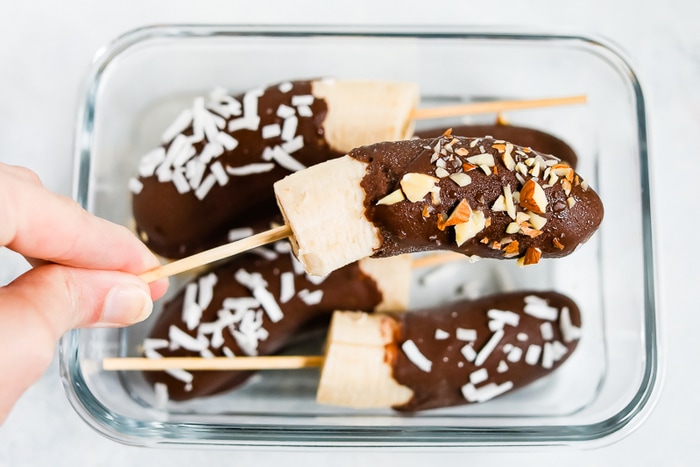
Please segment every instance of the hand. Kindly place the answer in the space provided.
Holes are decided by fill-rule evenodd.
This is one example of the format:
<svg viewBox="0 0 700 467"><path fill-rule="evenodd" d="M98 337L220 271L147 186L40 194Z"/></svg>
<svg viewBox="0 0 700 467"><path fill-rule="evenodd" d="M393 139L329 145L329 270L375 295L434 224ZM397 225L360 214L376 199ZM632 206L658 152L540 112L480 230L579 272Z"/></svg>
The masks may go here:
<svg viewBox="0 0 700 467"><path fill-rule="evenodd" d="M147 285L135 275L159 265L157 258L127 229L91 215L70 199L52 193L44 188L36 175L28 169L0 163L0 244L25 256L34 267L0 290L0 424L5 420L11 408L24 390L39 378L51 362L57 340L67 329L83 327L114 327L132 324L145 319L151 312L154 300L160 298L168 288L166 279Z"/></svg>

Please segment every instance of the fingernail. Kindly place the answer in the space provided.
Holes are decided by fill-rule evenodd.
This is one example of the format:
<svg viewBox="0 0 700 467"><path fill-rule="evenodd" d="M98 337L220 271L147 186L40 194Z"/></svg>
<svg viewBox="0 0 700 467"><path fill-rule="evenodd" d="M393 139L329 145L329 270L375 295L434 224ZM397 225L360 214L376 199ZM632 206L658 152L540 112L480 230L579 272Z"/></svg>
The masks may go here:
<svg viewBox="0 0 700 467"><path fill-rule="evenodd" d="M152 312L153 304L149 295L143 290L136 286L117 286L110 290L107 295L104 302L102 315L101 324L107 324L128 325L142 321L148 317Z"/></svg>

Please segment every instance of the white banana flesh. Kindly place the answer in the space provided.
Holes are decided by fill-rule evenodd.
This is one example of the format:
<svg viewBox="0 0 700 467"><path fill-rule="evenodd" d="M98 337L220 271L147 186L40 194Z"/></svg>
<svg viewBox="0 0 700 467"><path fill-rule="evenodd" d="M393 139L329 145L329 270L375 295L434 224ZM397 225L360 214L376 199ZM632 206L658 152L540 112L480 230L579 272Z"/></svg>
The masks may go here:
<svg viewBox="0 0 700 467"><path fill-rule="evenodd" d="M294 253L309 274L323 276L352 262L371 256L381 245L380 231L366 218L364 205L365 193L360 184L365 175L368 164L346 155L342 157L321 163L291 174L274 184L275 195L286 224L293 231L290 240Z"/></svg>
<svg viewBox="0 0 700 467"><path fill-rule="evenodd" d="M326 140L331 148L339 152L346 153L355 148L384 141L394 141L407 139L413 135L414 125L411 116L419 101L419 87L414 83L383 81L352 81L327 79L312 82L312 93L314 97L323 99L327 102L328 110L323 125Z"/></svg>
<svg viewBox="0 0 700 467"><path fill-rule="evenodd" d="M412 274L412 260L410 255L399 255L397 256L377 259L369 258L365 258L359 261L359 266L362 271L374 280L383 297L381 302L375 307L374 311L380 312L385 311L397 311L406 310L409 304L410 290Z"/></svg>
<svg viewBox="0 0 700 467"><path fill-rule="evenodd" d="M387 360L386 346L393 342L393 330L396 322L387 316L379 314L373 315L361 312L338 311L334 313L329 331L325 360L321 373L317 394L317 402L321 404L355 408L386 408L407 403L413 395L413 390L400 384L393 379L391 366Z"/></svg>

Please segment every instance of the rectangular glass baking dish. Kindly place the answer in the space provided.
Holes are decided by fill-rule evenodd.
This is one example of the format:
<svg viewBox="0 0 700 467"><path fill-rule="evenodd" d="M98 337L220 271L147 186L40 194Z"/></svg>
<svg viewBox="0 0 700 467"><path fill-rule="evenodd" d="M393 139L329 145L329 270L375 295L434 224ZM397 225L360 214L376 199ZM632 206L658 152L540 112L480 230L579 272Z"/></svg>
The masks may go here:
<svg viewBox="0 0 700 467"><path fill-rule="evenodd" d="M134 175L139 157L158 144L161 132L193 98L220 86L236 92L291 79L326 77L412 81L420 85L422 105L502 99L518 99L587 94L587 105L509 112L509 122L550 132L568 142L579 155L578 169L602 197L607 211L601 229L572 256L521 270L512 264L485 260L456 266L460 274L443 274L437 282L416 274L411 300L413 307L451 300L464 280L482 292L518 288L553 289L569 295L580 305L584 321L583 336L576 352L557 372L519 391L486 403L412 414L324 407L314 402L318 370L261 372L244 387L218 396L162 406L138 372L103 372L100 361L106 357L135 355L153 320L125 329L75 330L65 335L60 344L61 375L70 401L81 416L101 434L127 444L153 446L166 444L325 447L454 447L607 444L627 434L645 418L658 395L661 372L658 349L649 176L644 95L629 61L611 45L594 37L566 33L467 28L446 29L202 26L150 26L129 32L100 51L89 71L78 113L75 146L75 198L91 212L123 225L131 225L129 179ZM493 114L418 124L422 127L493 121ZM172 294L188 277L173 278Z"/></svg>

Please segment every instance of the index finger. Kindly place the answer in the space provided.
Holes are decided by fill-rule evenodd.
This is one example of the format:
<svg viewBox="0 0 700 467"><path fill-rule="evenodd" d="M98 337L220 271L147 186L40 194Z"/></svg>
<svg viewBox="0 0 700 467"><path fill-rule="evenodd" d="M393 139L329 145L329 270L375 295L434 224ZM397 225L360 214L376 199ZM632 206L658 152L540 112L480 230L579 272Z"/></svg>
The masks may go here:
<svg viewBox="0 0 700 467"><path fill-rule="evenodd" d="M66 197L51 192L43 187L37 180L27 176L18 176L17 168L0 163L0 214L3 218L0 224L0 244L26 256L71 266L94 269L115 270L138 274L159 265L157 258L126 228L89 214L76 202Z"/></svg>

